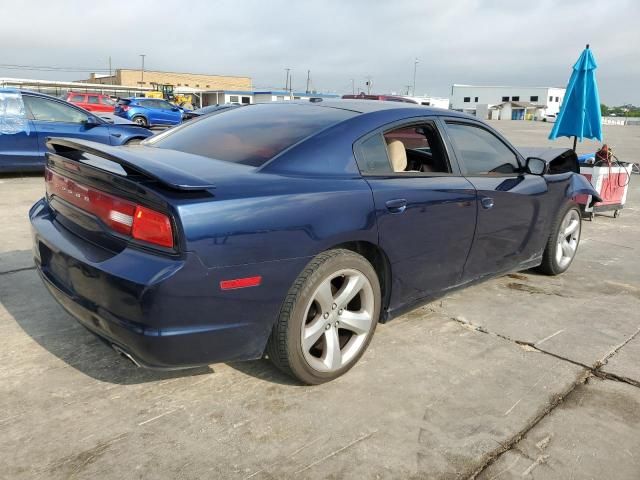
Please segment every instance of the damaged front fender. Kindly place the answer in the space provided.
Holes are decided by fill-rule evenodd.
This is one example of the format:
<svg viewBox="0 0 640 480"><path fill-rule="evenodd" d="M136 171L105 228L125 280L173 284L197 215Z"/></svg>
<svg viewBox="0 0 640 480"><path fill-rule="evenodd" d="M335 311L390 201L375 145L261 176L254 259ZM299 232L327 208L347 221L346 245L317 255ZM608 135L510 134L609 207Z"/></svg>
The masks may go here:
<svg viewBox="0 0 640 480"><path fill-rule="evenodd" d="M571 175L569 184L567 185L567 189L565 194L567 198L574 198L579 195L589 195L593 197L591 203L601 202L602 199L598 192L594 189L590 182L584 176L574 173Z"/></svg>

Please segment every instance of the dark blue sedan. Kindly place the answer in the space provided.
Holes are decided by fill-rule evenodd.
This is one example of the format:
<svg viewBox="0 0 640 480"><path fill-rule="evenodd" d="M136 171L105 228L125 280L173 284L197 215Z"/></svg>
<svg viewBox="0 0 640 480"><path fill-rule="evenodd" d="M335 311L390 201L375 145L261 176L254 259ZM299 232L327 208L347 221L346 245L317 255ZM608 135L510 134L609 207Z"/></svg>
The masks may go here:
<svg viewBox="0 0 640 480"><path fill-rule="evenodd" d="M580 237L581 215L574 198L579 193L597 194L577 171L577 158L570 149L524 158L504 137L479 120L456 112L389 102L353 101L257 104L197 119L132 147L115 147L70 139L50 139L46 173L46 196L30 209L36 266L50 292L75 318L139 365L155 368L180 368L222 361L258 359L266 354L280 369L311 385L331 380L349 370L366 350L378 322L385 322L444 293L507 272L535 267L548 274L562 274L573 261Z"/></svg>
<svg viewBox="0 0 640 480"><path fill-rule="evenodd" d="M0 92L0 172L36 171L43 169L45 161L46 141L48 137L67 137L93 141L111 145L122 145L134 141L140 141L152 135L150 131L135 125L114 125L83 109L63 100L45 94L8 88L2 88Z"/></svg>

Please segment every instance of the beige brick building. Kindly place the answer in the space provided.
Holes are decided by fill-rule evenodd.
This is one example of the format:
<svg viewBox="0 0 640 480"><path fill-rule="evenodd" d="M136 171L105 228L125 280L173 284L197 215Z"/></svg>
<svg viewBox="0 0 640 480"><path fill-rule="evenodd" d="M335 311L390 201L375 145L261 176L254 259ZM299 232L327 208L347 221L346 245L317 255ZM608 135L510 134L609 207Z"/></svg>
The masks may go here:
<svg viewBox="0 0 640 480"><path fill-rule="evenodd" d="M163 85L172 85L175 87L187 87L205 90L252 90L252 78L241 76L210 75L187 73L152 71L144 71L132 69L117 69L114 75L108 76L97 76L92 73L89 79L81 80L81 82L144 87L154 88L154 84Z"/></svg>

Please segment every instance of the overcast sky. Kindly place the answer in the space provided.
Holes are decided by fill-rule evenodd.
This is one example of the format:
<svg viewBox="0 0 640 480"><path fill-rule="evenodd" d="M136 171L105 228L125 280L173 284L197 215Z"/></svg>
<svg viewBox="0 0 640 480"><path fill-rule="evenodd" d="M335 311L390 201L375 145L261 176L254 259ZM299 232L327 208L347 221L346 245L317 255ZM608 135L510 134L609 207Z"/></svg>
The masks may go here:
<svg viewBox="0 0 640 480"><path fill-rule="evenodd" d="M452 83L493 85L565 86L572 66L586 43L590 43L599 65L597 73L602 102L609 104L640 103L640 0L405 0L383 1L364 0L266 1L221 0L150 1L24 1L20 3L19 14L6 18L0 31L0 65L54 66L69 69L107 69L109 55L114 68L139 68L141 52L146 54L146 69L251 76L256 88L283 88L286 66L292 69L294 90L305 90L306 72L310 70L315 89L349 94L353 78L357 87L364 88L365 78L371 76L375 93L403 92L413 79L414 58L418 57L416 93L448 97ZM86 78L89 73L64 71L36 71L0 67L0 76L68 80Z"/></svg>

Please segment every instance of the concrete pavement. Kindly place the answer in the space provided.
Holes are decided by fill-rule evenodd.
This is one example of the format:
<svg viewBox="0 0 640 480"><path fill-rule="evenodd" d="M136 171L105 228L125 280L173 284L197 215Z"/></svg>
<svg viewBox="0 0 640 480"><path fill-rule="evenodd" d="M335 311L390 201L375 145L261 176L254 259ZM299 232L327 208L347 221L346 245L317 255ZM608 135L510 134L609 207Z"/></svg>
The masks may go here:
<svg viewBox="0 0 640 480"><path fill-rule="evenodd" d="M73 321L48 295L31 265L31 246L26 211L43 192L41 178L0 177L0 209L5 227L0 245L0 479L123 478L229 478L233 479L304 478L389 478L611 478L640 478L640 366L640 255L640 180L635 175L628 206L617 220L599 215L594 222L585 221L579 254L568 273L555 278L524 271L454 293L378 328L369 350L351 372L334 382L316 387L298 386L263 361L213 365L188 372L161 373L137 369ZM525 135L532 145L542 143L547 130L532 122L501 122L507 136L519 137L518 129L535 129ZM615 127L629 143L623 151L640 151L636 127Z"/></svg>

